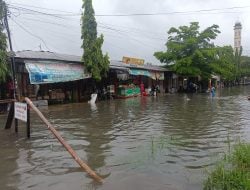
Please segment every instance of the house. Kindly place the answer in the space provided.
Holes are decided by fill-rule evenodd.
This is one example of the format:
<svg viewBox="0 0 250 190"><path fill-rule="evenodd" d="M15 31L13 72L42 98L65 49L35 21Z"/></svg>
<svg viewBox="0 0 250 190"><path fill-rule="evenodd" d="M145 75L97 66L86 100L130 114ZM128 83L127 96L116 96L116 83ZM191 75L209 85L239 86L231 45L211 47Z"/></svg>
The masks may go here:
<svg viewBox="0 0 250 190"><path fill-rule="evenodd" d="M15 53L15 59L16 75L18 86L19 95L23 97L27 96L33 99L45 99L51 101L62 101L66 99L69 101L80 101L81 92L83 87L87 85L87 81L91 79L91 75L87 73L84 67L81 62L81 56L66 55L45 51L20 51Z"/></svg>
<svg viewBox="0 0 250 190"><path fill-rule="evenodd" d="M15 53L15 59L16 75L18 87L18 94L22 97L29 97L33 99L44 99L50 102L67 101L76 102L88 100L91 94L98 89L101 89L110 85L119 84L119 82L125 83L129 79L136 83L137 86L140 81L144 83L146 87L150 87L153 85L159 85L162 92L164 92L168 85L166 78L168 70L159 66L149 65L144 65L128 64L121 61L115 61L111 60L108 76L98 83L95 83L91 76L86 70L81 60L81 56L68 55L45 51L28 51L19 51Z"/></svg>

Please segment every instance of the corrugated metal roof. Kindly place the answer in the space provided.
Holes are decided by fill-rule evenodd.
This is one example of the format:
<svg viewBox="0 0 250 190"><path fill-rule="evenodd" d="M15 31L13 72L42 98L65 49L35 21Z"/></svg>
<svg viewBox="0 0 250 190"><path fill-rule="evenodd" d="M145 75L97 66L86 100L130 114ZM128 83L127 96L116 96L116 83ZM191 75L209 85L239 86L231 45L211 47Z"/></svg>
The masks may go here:
<svg viewBox="0 0 250 190"><path fill-rule="evenodd" d="M110 68L114 67L133 68L140 69L149 70L160 71L165 72L163 71L168 71L167 69L156 65L142 65L128 64L124 63L121 61L119 61L111 60L110 64Z"/></svg>
<svg viewBox="0 0 250 190"><path fill-rule="evenodd" d="M15 52L15 56L16 58L29 59L37 59L56 60L74 62L81 62L81 56L71 55L62 54L46 51L36 51L26 50L24 51L19 51Z"/></svg>
<svg viewBox="0 0 250 190"><path fill-rule="evenodd" d="M81 62L81 56L73 55L62 54L46 51L36 51L26 50L24 51L19 51L15 52L15 56L16 58L27 59L46 60L54 60L70 62ZM119 68L133 68L149 70L160 71L165 72L163 71L168 71L167 69L156 65L142 65L126 64L121 61L111 60L110 63L110 68L118 69Z"/></svg>

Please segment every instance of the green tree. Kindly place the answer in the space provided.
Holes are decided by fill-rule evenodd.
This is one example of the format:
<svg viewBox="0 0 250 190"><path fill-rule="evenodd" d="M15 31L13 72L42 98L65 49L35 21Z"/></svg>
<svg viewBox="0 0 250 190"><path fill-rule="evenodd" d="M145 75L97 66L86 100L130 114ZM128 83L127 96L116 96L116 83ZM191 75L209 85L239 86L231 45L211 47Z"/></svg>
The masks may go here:
<svg viewBox="0 0 250 190"><path fill-rule="evenodd" d="M201 32L199 32L200 27L198 22L191 22L189 26L181 26L178 28L172 27L168 32L169 36L166 44L167 50L166 52L155 52L154 56L163 63L165 63L171 67L175 72L182 75L191 76L200 76L204 79L210 78L212 73L211 67L211 63L216 59L216 49L214 45L211 40L215 39L220 32L217 25L213 25L207 28Z"/></svg>
<svg viewBox="0 0 250 190"><path fill-rule="evenodd" d="M233 46L225 46L221 47L217 47L216 50L216 59L211 64L211 68L213 73L221 76L222 80L227 81L233 81L235 78L236 64L235 66L234 59L234 51L232 47Z"/></svg>
<svg viewBox="0 0 250 190"><path fill-rule="evenodd" d="M240 72L242 77L243 76L250 77L250 57L246 56L242 56L241 59L241 67Z"/></svg>
<svg viewBox="0 0 250 190"><path fill-rule="evenodd" d="M4 32L4 18L6 10L6 5L4 1L0 0L0 82L1 82L5 81L7 76L9 73L8 63L7 48L7 38Z"/></svg>
<svg viewBox="0 0 250 190"><path fill-rule="evenodd" d="M108 54L103 55L102 51L102 47L104 40L103 34L99 37L97 37L97 23L95 19L93 6L92 5L92 0L83 0L83 4L82 8L84 9L84 13L82 15L82 34L81 39L82 37L83 41L82 47L84 51L82 58L83 61L85 66L95 80L100 81L103 76L106 76L107 72L109 68L109 59Z"/></svg>
<svg viewBox="0 0 250 190"><path fill-rule="evenodd" d="M241 77L241 62L242 52L243 50L241 45L240 49L236 48L234 58L235 63L236 67L236 74L235 72L236 81L240 82L239 81Z"/></svg>

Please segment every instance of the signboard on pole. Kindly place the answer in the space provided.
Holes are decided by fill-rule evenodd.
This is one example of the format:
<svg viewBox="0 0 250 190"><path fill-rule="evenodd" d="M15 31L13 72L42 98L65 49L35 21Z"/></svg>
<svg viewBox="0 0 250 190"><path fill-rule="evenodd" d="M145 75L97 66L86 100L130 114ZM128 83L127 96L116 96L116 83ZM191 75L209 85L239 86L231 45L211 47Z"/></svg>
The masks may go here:
<svg viewBox="0 0 250 190"><path fill-rule="evenodd" d="M27 104L25 103L15 102L15 107L14 111L15 110L14 112L15 118L21 120L25 122L27 122Z"/></svg>

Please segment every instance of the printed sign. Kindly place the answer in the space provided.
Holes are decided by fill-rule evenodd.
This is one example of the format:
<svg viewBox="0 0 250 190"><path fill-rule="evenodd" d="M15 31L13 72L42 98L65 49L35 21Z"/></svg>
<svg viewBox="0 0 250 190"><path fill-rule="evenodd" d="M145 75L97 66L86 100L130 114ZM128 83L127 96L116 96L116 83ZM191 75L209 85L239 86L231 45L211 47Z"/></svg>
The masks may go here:
<svg viewBox="0 0 250 190"><path fill-rule="evenodd" d="M27 122L27 104L25 103L15 102L15 118L21 120L25 122Z"/></svg>
<svg viewBox="0 0 250 190"><path fill-rule="evenodd" d="M62 82L73 81L88 78L92 77L89 75L91 74L86 73L83 66L79 64L56 63L46 62L41 63L39 62L35 62L29 63L25 62L26 68L29 73L30 83L33 84L53 83Z"/></svg>
<svg viewBox="0 0 250 190"><path fill-rule="evenodd" d="M144 60L142 59L135 58L127 57L124 56L122 60L122 62L126 63L127 64L143 65L144 64Z"/></svg>
<svg viewBox="0 0 250 190"><path fill-rule="evenodd" d="M130 69L129 72L130 75L139 75L146 76L150 77L151 76L149 71L148 70L136 69Z"/></svg>

